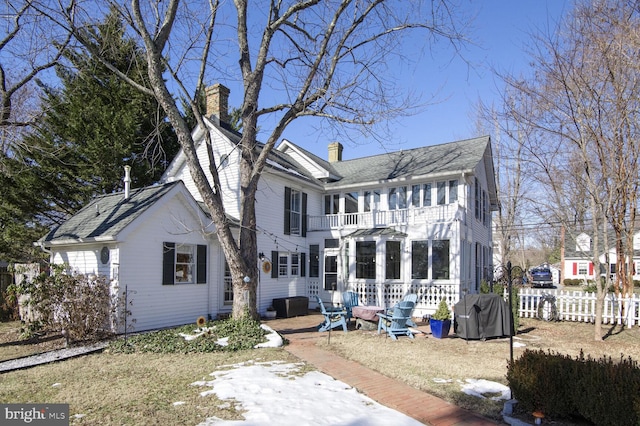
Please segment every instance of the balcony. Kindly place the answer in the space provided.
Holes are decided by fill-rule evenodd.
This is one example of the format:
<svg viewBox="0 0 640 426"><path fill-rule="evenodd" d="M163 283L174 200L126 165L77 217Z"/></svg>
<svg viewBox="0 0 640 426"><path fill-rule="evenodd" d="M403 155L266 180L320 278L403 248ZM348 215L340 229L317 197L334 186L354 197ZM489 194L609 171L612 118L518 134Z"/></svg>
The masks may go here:
<svg viewBox="0 0 640 426"><path fill-rule="evenodd" d="M308 216L308 231L319 231L341 229L364 229L386 227L396 225L410 225L431 224L441 222L448 222L457 219L462 219L463 210L459 204L450 204L445 205L395 210L379 210L367 212L349 213L342 213L318 216Z"/></svg>

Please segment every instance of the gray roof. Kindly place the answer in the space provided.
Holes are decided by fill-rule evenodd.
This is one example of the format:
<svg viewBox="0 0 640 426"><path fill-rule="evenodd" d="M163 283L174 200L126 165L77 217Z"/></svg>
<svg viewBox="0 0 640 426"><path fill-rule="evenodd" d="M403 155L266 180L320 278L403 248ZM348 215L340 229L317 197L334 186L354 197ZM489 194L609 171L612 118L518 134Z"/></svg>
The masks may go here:
<svg viewBox="0 0 640 426"><path fill-rule="evenodd" d="M483 161L489 140L488 136L406 150L349 160L331 163L334 170L343 179L327 184L327 187L374 182L413 176L422 176L435 173L442 174L463 172L472 170L477 164Z"/></svg>
<svg viewBox="0 0 640 426"><path fill-rule="evenodd" d="M174 182L166 184L131 190L129 199L125 201L123 192L100 196L96 198L61 225L50 232L38 241L47 246L52 244L66 242L82 242L113 238L127 226L180 182Z"/></svg>

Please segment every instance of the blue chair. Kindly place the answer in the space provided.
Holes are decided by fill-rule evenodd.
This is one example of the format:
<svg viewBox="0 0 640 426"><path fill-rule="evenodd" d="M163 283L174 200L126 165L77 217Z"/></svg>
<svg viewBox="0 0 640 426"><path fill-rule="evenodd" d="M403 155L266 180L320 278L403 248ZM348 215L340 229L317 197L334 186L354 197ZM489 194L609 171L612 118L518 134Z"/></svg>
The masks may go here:
<svg viewBox="0 0 640 426"><path fill-rule="evenodd" d="M413 302L414 304L414 310L415 308L415 304L417 304L418 296L417 294L413 293L409 293L404 296L402 302L406 301ZM417 327L417 325L413 320L413 309L407 322L408 325L412 327ZM390 316L393 315L393 309L399 305L397 303L395 306L389 309L384 313Z"/></svg>
<svg viewBox="0 0 640 426"><path fill-rule="evenodd" d="M378 334L380 334L382 330L385 330L388 336L397 341L397 337L405 335L412 339L414 338L413 333L409 328L408 321L411 317L411 313L415 307L415 303L410 301L403 301L393 308L393 315L378 313L379 320L378 329Z"/></svg>
<svg viewBox="0 0 640 426"><path fill-rule="evenodd" d="M321 332L328 331L334 328L342 326L344 332L347 333L347 324L345 319L347 314L346 310L343 310L339 308L325 308L324 304L319 296L316 295L317 302L321 309L321 312L324 317L324 321L318 325L318 331Z"/></svg>
<svg viewBox="0 0 640 426"><path fill-rule="evenodd" d="M344 307L347 313L346 319L348 323L352 317L353 319L352 309L354 306L358 306L359 302L359 298L358 293L352 291L348 291L342 293Z"/></svg>

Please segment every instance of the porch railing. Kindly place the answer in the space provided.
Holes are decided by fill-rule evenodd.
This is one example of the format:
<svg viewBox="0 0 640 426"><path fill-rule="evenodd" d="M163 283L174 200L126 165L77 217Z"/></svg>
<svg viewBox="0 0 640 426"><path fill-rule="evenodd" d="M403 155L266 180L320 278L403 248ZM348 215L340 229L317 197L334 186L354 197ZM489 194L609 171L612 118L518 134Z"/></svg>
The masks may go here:
<svg viewBox="0 0 640 426"><path fill-rule="evenodd" d="M361 229L368 228L383 227L393 225L411 225L416 224L444 222L459 218L463 211L458 204L450 204L445 205L395 210L376 210L368 212L346 213L342 213L308 217L308 231L315 231L348 228Z"/></svg>

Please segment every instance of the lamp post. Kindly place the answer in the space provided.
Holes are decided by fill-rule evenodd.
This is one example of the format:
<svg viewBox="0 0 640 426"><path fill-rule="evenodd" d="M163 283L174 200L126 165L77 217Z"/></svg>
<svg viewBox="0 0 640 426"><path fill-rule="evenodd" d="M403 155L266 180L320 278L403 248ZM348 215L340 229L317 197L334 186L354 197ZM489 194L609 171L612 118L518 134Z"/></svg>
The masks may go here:
<svg viewBox="0 0 640 426"><path fill-rule="evenodd" d="M513 336L515 332L513 304L513 282L517 279L522 279L523 269L518 266L512 266L511 261L508 261L506 266L500 266L496 268L496 272L501 271L500 280L506 280L508 291L509 318L510 328L510 333L509 337L510 341L510 363L513 364Z"/></svg>

